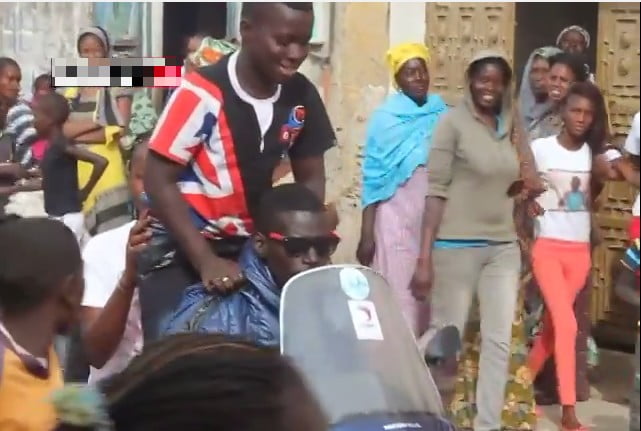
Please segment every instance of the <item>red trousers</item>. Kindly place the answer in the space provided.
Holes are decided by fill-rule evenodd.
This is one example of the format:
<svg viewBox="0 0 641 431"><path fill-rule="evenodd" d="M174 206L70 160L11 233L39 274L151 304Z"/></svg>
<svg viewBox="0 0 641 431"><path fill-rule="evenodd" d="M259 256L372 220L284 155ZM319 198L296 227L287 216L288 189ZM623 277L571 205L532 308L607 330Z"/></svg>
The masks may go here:
<svg viewBox="0 0 641 431"><path fill-rule="evenodd" d="M559 393L559 400L562 405L574 405L576 401L576 353L577 321L574 311L574 304L577 296L584 286L591 268L590 244L540 238L535 243L532 250L532 262L533 272L545 303L545 313L543 319L543 330L535 342L528 359L528 364L534 376L538 374L549 357L554 354Z"/></svg>

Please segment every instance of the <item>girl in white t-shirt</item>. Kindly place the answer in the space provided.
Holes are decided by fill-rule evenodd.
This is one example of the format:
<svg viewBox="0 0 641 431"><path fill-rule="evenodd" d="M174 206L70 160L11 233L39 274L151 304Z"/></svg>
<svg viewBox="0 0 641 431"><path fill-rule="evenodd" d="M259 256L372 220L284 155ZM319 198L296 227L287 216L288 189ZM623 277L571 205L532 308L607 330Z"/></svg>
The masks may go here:
<svg viewBox="0 0 641 431"><path fill-rule="evenodd" d="M545 303L546 308L542 332L535 342L529 357L529 365L535 377L549 357L554 355L558 380L559 399L562 405L562 431L577 431L584 430L575 414L576 394L576 350L577 324L573 306L577 295L585 285L591 266L590 234L591 228L591 208L594 197L591 192L596 183L611 176L612 170L607 161L610 151L605 152L605 144L607 137L607 117L603 98L598 88L590 83L577 83L571 87L561 107L561 115L564 125L560 134L532 141L532 149L538 169L546 184L548 190L536 200L545 212L535 220L535 241L532 251L532 261L533 271Z"/></svg>

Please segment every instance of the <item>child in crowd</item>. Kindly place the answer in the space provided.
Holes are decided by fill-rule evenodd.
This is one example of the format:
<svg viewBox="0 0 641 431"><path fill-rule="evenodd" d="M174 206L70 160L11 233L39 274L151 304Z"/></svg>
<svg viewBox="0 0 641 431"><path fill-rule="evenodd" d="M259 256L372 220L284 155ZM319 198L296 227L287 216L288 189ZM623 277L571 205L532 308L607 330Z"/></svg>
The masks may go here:
<svg viewBox="0 0 641 431"><path fill-rule="evenodd" d="M31 104L32 110L42 96L53 93L54 91L51 85L52 76L48 74L42 74L35 79L33 85L33 94ZM36 163L41 162L47 147L48 141L38 136L38 140L31 145L32 156Z"/></svg>
<svg viewBox="0 0 641 431"><path fill-rule="evenodd" d="M52 429L56 422L56 415L52 405L47 400L52 391L63 385L62 374L57 356L53 348L54 337L65 333L76 321L84 288L80 250L72 232L61 222L46 218L25 218L10 217L3 220L0 226L0 430L43 431Z"/></svg>
<svg viewBox="0 0 641 431"><path fill-rule="evenodd" d="M35 79L33 83L31 104L33 105L37 104L38 100L43 96L54 92L52 85L52 76L47 73L40 75Z"/></svg>
<svg viewBox="0 0 641 431"><path fill-rule="evenodd" d="M34 125L40 137L48 141L47 148L41 161L42 181L42 187L44 194L45 211L49 216L60 219L71 229L82 244L87 238L82 209L82 203L91 192L107 167L107 159L95 153L76 145L65 137L62 130L63 125L68 118L70 112L68 102L63 96L56 93L51 93L41 97L34 108ZM93 165L93 171L87 185L79 191L78 178L78 161L85 161Z"/></svg>
<svg viewBox="0 0 641 431"><path fill-rule="evenodd" d="M260 347L225 336L198 334L184 334L170 337L148 347L142 355L134 359L127 369L100 387L100 393L91 387L70 386L58 392L53 397L61 422L56 431L112 431L116 430L139 431L265 431L269 430L288 431L327 431L328 424L320 406L295 368L275 350Z"/></svg>

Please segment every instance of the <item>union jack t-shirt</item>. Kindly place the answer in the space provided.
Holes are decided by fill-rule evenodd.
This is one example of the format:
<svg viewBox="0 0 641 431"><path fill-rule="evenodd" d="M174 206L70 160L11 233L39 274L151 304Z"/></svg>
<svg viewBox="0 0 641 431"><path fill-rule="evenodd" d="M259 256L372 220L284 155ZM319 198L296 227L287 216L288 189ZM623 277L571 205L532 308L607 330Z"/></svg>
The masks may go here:
<svg viewBox="0 0 641 431"><path fill-rule="evenodd" d="M282 158L288 156L292 159L320 156L335 143L335 136L327 113L315 86L301 74L297 74L280 86L274 95L267 99L254 99L240 87L236 73L237 52L213 64L186 76L165 107L150 141L150 150L185 167L177 183L182 195L190 207L193 221L198 229L206 236L215 239L245 237L253 233L254 225L253 220L261 195L272 186L272 173Z"/></svg>

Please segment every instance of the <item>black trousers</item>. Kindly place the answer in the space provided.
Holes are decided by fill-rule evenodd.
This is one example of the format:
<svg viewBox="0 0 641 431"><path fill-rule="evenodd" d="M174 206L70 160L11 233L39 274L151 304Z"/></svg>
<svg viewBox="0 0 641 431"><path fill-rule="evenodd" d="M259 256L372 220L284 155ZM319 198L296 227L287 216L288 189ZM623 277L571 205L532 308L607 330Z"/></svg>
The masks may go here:
<svg viewBox="0 0 641 431"><path fill-rule="evenodd" d="M141 277L138 284L144 345L157 341L160 338L180 301L186 288L200 281L200 276L182 252L177 250L171 264L163 268L154 270ZM218 241L213 241L209 243L212 250L219 257L237 261L248 238L234 238Z"/></svg>
<svg viewBox="0 0 641 431"><path fill-rule="evenodd" d="M185 259L178 259L168 266L154 271L146 275L139 283L139 296L141 311L141 319L144 343L145 346L159 339L175 309L179 304L185 289L199 281L199 276Z"/></svg>
<svg viewBox="0 0 641 431"><path fill-rule="evenodd" d="M66 345L66 358L64 366L64 379L66 383L86 383L88 380L90 369L88 359L87 361L82 338L82 330L79 324L74 327L69 335L68 341Z"/></svg>

